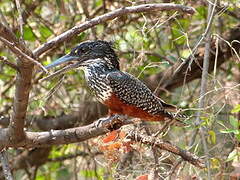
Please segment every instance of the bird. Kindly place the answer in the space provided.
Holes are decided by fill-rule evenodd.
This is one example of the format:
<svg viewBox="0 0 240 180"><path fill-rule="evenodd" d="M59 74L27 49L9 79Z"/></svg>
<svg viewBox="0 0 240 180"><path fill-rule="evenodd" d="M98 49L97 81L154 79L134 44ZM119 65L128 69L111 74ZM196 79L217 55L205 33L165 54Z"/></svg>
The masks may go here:
<svg viewBox="0 0 240 180"><path fill-rule="evenodd" d="M169 104L164 101L153 93L144 83L132 75L126 72L120 70L119 59L116 53L112 42L101 40L95 40L93 41L86 41L82 42L71 50L69 53L61 57L45 67L47 69L55 67L59 65L71 62L71 67L81 69L84 71L85 79L90 90L95 96L97 100L108 107L109 111L109 115L125 115L147 121L181 121L180 119L184 118L187 116L171 111L177 109L176 105Z"/></svg>

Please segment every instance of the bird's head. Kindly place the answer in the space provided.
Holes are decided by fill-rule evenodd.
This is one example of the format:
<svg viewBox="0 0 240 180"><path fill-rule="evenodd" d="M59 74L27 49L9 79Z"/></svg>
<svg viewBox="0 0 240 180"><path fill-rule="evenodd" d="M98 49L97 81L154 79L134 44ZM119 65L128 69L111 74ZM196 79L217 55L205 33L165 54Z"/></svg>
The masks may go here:
<svg viewBox="0 0 240 180"><path fill-rule="evenodd" d="M119 69L119 63L118 58L110 42L99 40L95 40L97 41L88 41L80 43L79 45L72 49L70 53L56 60L44 68L49 69L58 65L69 62L73 62L74 63L74 67L78 67L91 65L93 63L97 63L100 61L112 67Z"/></svg>

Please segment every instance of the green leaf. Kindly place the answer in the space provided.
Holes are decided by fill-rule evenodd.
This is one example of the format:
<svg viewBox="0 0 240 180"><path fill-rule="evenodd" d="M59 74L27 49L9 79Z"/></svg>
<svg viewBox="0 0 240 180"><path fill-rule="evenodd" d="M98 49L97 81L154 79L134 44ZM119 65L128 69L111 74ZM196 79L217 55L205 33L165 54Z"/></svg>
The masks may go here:
<svg viewBox="0 0 240 180"><path fill-rule="evenodd" d="M211 160L211 168L219 168L221 164L219 160L220 159L214 158L209 159Z"/></svg>
<svg viewBox="0 0 240 180"><path fill-rule="evenodd" d="M61 170L57 171L57 178L55 178L59 180L70 179L70 174L67 168L63 168L65 169L59 169Z"/></svg>
<svg viewBox="0 0 240 180"><path fill-rule="evenodd" d="M214 131L211 130L208 132L210 136L209 135L209 139L212 144L216 144L216 135Z"/></svg>
<svg viewBox="0 0 240 180"><path fill-rule="evenodd" d="M231 113L236 113L240 112L240 104L238 104L238 105L233 108L235 109L232 109Z"/></svg>
<svg viewBox="0 0 240 180"><path fill-rule="evenodd" d="M237 140L240 141L240 133L236 135Z"/></svg>
<svg viewBox="0 0 240 180"><path fill-rule="evenodd" d="M24 40L33 41L37 40L36 39L36 38L32 30L33 29L28 26L24 26L23 29L23 36Z"/></svg>
<svg viewBox="0 0 240 180"><path fill-rule="evenodd" d="M196 10L198 13L196 13L196 17L199 19L205 18L207 14L207 10L205 6L199 6L201 7L197 7Z"/></svg>
<svg viewBox="0 0 240 180"><path fill-rule="evenodd" d="M210 120L210 118L208 117L203 117L203 116L199 118L202 120L203 120L202 125L208 125Z"/></svg>
<svg viewBox="0 0 240 180"><path fill-rule="evenodd" d="M181 56L184 58L188 58L190 56L191 52L190 53L189 49L185 49L181 51Z"/></svg>
<svg viewBox="0 0 240 180"><path fill-rule="evenodd" d="M61 7L61 0L56 0L56 3L58 7Z"/></svg>
<svg viewBox="0 0 240 180"><path fill-rule="evenodd" d="M229 119L231 125L236 129L238 129L238 125L239 127L238 122L237 118L233 117L235 116L230 116Z"/></svg>
<svg viewBox="0 0 240 180"><path fill-rule="evenodd" d="M178 21L183 29L187 29L189 27L190 23L189 19L179 19Z"/></svg>
<svg viewBox="0 0 240 180"><path fill-rule="evenodd" d="M42 37L41 39L44 40L46 39L53 34L53 31L47 27L42 25L40 25L39 30L40 33Z"/></svg>
<svg viewBox="0 0 240 180"><path fill-rule="evenodd" d="M98 7L102 5L103 3L103 1L102 0L99 0L95 1L95 6Z"/></svg>
<svg viewBox="0 0 240 180"><path fill-rule="evenodd" d="M105 169L103 168L99 168L95 171L96 170L81 170L80 173L81 175L87 178L95 178L98 174L99 178L96 179L100 180L103 180L103 176L105 173ZM105 179L105 177L104 179L104 180L106 180Z"/></svg>
<svg viewBox="0 0 240 180"><path fill-rule="evenodd" d="M225 130L220 130L221 133L230 133L239 134L239 130L233 129L227 129Z"/></svg>
<svg viewBox="0 0 240 180"><path fill-rule="evenodd" d="M92 178L90 177L95 177L96 173L94 170L83 170L79 173L85 177Z"/></svg>
<svg viewBox="0 0 240 180"><path fill-rule="evenodd" d="M36 178L36 180L46 180L46 177L45 176L41 174L42 175L37 175Z"/></svg>
<svg viewBox="0 0 240 180"><path fill-rule="evenodd" d="M79 42L83 41L86 37L87 34L84 32L81 33L76 37L78 41Z"/></svg>
<svg viewBox="0 0 240 180"><path fill-rule="evenodd" d="M227 162L230 161L234 160L237 156L238 154L239 156L239 154L235 148L228 156L227 161L226 159Z"/></svg>
<svg viewBox="0 0 240 180"><path fill-rule="evenodd" d="M179 45L183 45L185 43L186 39L186 38L178 27L176 27L174 28L173 26L172 31L173 37L173 41Z"/></svg>

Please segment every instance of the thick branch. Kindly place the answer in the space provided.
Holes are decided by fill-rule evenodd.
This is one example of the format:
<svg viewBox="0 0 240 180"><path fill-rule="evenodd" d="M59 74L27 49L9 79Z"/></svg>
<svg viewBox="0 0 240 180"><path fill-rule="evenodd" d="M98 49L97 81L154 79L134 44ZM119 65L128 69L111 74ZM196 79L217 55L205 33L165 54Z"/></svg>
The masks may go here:
<svg viewBox="0 0 240 180"><path fill-rule="evenodd" d="M13 143L9 140L10 136L7 132L7 129L2 129L0 132L0 144L5 147L22 147L27 148L44 147L48 147L53 145L57 145L73 143L85 141L92 138L105 134L110 131L104 127L109 126L109 122L111 125L113 119L108 122L102 127L96 127L96 122L92 123L92 124L80 127L63 130L53 130L46 132L26 132L26 138L24 141L17 143ZM172 145L172 144L157 140L157 141L148 136L141 136L136 133L132 133L128 136L133 140L140 141L145 144L154 145L162 149L170 152L180 156L185 160L189 162L198 167L205 167L199 159L199 158L187 151L183 150L176 146ZM127 121L125 115L117 117L122 119L124 124L129 124L129 121Z"/></svg>
<svg viewBox="0 0 240 180"><path fill-rule="evenodd" d="M121 8L105 14L94 18L79 25L74 27L51 40L41 46L35 50L34 51L34 56L37 57L53 47L58 45L61 43L66 41L70 39L74 36L84 31L85 30L90 28L96 25L118 17L133 13L149 12L158 10L159 11L164 11L175 10L184 12L189 14L193 14L195 11L193 8L177 4L165 3L161 3L163 4L145 4L136 6L126 7Z"/></svg>
<svg viewBox="0 0 240 180"><path fill-rule="evenodd" d="M7 132L12 135L11 139L8 139L9 141L18 142L25 138L23 137L25 136L23 128L24 128L24 120L25 120L28 103L30 89L31 87L31 83L33 66L32 62L26 61L24 57L18 57L17 62L17 66L19 70L19 72L17 72L16 83L16 87L14 100L13 109L14 110L9 127L9 131ZM7 27L0 22L0 33L1 39L6 39L8 43L9 42L12 43L12 46L15 47L25 54L31 57L32 57L32 52L21 42L19 40L12 31L12 30Z"/></svg>
<svg viewBox="0 0 240 180"><path fill-rule="evenodd" d="M40 147L47 147L53 145L57 145L66 144L84 141L91 138L101 135L105 134L109 131L105 128L97 128L95 127L95 123L92 123L92 124L85 126L63 130L51 130L47 132L26 132L26 134L25 139L17 143L12 141L10 141L11 135L6 127L6 129L1 129L0 132L0 143L1 147L23 147L27 148Z"/></svg>

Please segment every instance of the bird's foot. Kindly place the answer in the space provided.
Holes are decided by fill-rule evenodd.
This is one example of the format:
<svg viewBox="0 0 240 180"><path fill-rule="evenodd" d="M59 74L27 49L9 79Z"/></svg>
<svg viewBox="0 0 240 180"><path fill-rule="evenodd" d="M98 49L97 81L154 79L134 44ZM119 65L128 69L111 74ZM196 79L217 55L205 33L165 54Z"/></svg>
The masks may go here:
<svg viewBox="0 0 240 180"><path fill-rule="evenodd" d="M104 118L102 118L97 121L96 120L95 127L98 128L103 127L108 129L110 131L116 130L120 128L123 124L123 119L119 117L121 116L119 115L112 115L112 116Z"/></svg>

